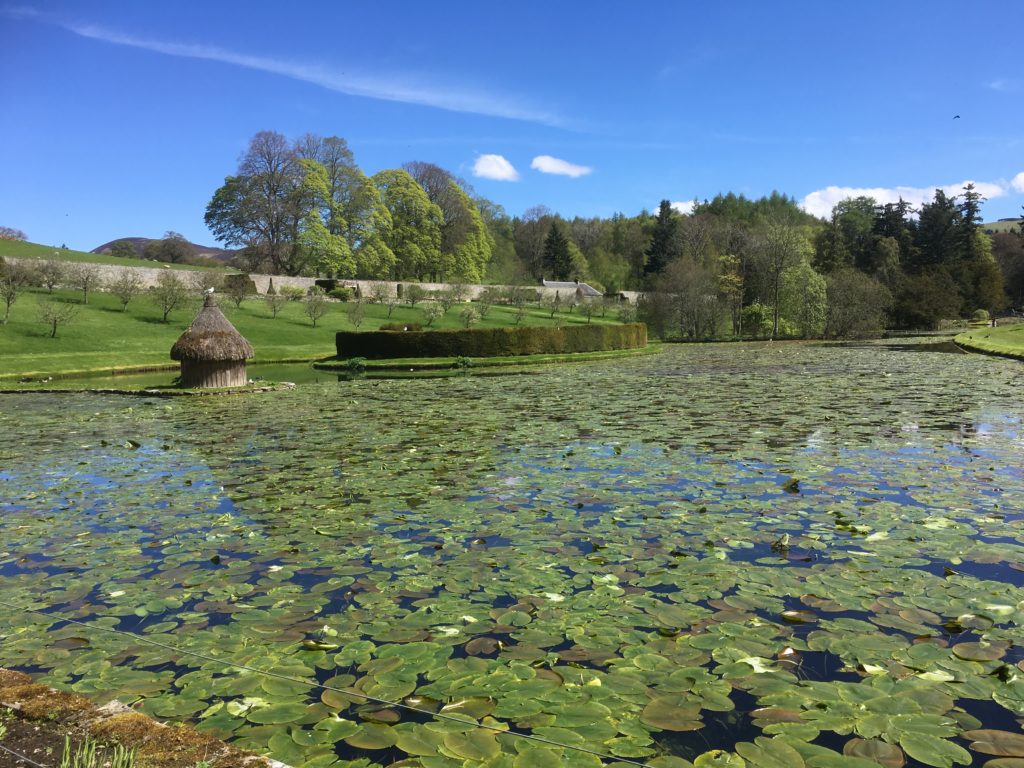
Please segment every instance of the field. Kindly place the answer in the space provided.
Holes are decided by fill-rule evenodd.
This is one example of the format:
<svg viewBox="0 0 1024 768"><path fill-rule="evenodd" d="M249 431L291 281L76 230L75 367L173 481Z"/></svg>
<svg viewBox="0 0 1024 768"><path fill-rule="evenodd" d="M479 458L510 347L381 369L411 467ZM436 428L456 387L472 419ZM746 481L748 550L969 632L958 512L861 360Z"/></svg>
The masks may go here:
<svg viewBox="0 0 1024 768"><path fill-rule="evenodd" d="M54 259L71 262L86 262L122 266L147 267L147 268L162 267L162 263L140 259L132 259L120 258L104 254L95 254L22 241L0 240L0 258L7 257L35 259ZM186 270L209 269L220 271L228 271L228 269L200 267L186 265L170 264L169 268Z"/></svg>
<svg viewBox="0 0 1024 768"><path fill-rule="evenodd" d="M1024 220L1019 220L987 222L981 225L982 230L989 232L1019 232L1022 224L1024 224Z"/></svg>
<svg viewBox="0 0 1024 768"><path fill-rule="evenodd" d="M0 663L32 671L42 682L105 701L112 698L305 768L626 768L859 768L973 765L1020 754L1024 695L1024 516L1021 505L1019 362L943 352L928 341L844 345L748 343L674 346L658 355L540 369L528 376L407 381L324 381L269 395L175 400L70 394L7 394L0 412L0 534ZM1016 768L1020 760L999 759L990 768Z"/></svg>
<svg viewBox="0 0 1024 768"><path fill-rule="evenodd" d="M165 325L155 304L145 295L130 302L126 313L112 294L90 294L89 305L81 305L71 323L58 329L57 338L50 338L48 329L38 321L37 301L47 298L44 289L23 294L13 306L9 324L0 327L0 380L138 369L147 367L176 365L169 358L170 347L195 316L199 306L198 296L185 308L173 311ZM327 313L313 328L301 302L287 302L275 320L264 299L250 298L237 308L224 296L218 305L240 332L255 346L256 362L311 360L335 356L335 331L354 329L346 314L346 304L331 302ZM389 320L385 305L367 304L360 330L374 330L384 323L423 323L423 304L397 306ZM587 323L585 316L560 312L553 320L547 311L531 307L520 322L527 324ZM495 305L477 327L515 325L515 309ZM457 305L431 327L450 328L462 326ZM71 291L56 291L55 298L78 303L82 294ZM613 311L606 318L594 317L592 322L613 322Z"/></svg>

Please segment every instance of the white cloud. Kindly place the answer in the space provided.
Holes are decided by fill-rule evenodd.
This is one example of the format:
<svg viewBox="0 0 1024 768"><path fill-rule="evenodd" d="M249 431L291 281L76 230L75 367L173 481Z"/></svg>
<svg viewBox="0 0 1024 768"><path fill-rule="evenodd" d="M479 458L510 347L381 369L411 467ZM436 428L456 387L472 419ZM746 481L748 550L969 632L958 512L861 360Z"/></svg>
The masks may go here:
<svg viewBox="0 0 1024 768"><path fill-rule="evenodd" d="M433 107L450 111L506 118L557 126L565 122L556 115L538 111L497 95L470 91L454 87L424 83L407 76L378 77L352 74L309 63L257 56L208 45L157 40L133 36L94 25L66 21L30 8L0 8L0 15L16 18L26 18L60 27L78 36L111 44L142 49L169 56L213 61L277 75L312 84L338 93L382 100Z"/></svg>
<svg viewBox="0 0 1024 768"><path fill-rule="evenodd" d="M473 175L477 177L501 181L519 181L520 175L508 160L501 155L493 154L483 154L478 157L474 163L473 170Z"/></svg>
<svg viewBox="0 0 1024 768"><path fill-rule="evenodd" d="M977 192L987 199L993 199L1007 195L1009 186L1004 182L981 182L966 180L958 183L921 187L898 186L892 187L861 188L830 186L810 193L803 198L800 206L813 215L825 218L829 217L833 208L838 202L851 197L865 196L874 198L879 204L896 203L901 198L916 207L933 200L936 189L941 189L949 196L960 195L966 184L973 183ZM1015 189L1019 179L1024 189L1024 172L1011 182Z"/></svg>
<svg viewBox="0 0 1024 768"><path fill-rule="evenodd" d="M697 201L690 200L692 201L680 202L674 201L670 203L671 207L680 214L688 215L692 213Z"/></svg>
<svg viewBox="0 0 1024 768"><path fill-rule="evenodd" d="M576 178L590 174L593 170L590 166L577 165L564 160L547 155L541 155L534 158L531 163L531 168L547 174L561 175Z"/></svg>
<svg viewBox="0 0 1024 768"><path fill-rule="evenodd" d="M1014 176L1010 183L1012 187L1015 191L1024 193L1024 171Z"/></svg>

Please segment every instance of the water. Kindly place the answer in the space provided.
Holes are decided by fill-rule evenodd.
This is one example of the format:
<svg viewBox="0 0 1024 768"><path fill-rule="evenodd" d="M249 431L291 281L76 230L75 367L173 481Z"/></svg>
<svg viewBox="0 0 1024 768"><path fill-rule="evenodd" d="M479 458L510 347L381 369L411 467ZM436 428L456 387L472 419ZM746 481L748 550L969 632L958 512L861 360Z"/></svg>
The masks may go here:
<svg viewBox="0 0 1024 768"><path fill-rule="evenodd" d="M401 759L410 741L374 748L402 733L447 752L469 749L406 715L395 732L362 726L357 707L339 711L355 724L339 726L311 684L350 674L357 689L383 699L486 700L492 717L520 731L581 742L598 751L693 757L763 735L748 712L764 706L793 708L804 720L834 709L834 727L790 732L788 738L838 750L866 722L840 712L850 685L894 702L910 724L946 717L932 738L967 747L959 733L978 727L1014 730L1018 711L1024 527L1019 363L935 351L923 340L850 346L797 344L686 345L649 357L545 369L530 377L341 382L312 373L293 391L243 397L167 400L55 394L0 397L0 599L51 611L52 619L6 609L0 617L0 662L44 673L50 682L90 692L109 691L165 717L195 717L220 735L262 748L295 765L344 758ZM306 684L288 689L97 629L64 627L61 617L97 622L230 662L286 672ZM696 706L703 728L671 731L664 717ZM295 714L271 725L254 711L279 704ZM133 677L154 670L171 671L181 686ZM313 737L331 727L349 739L336 746ZM302 650L310 638L328 641L337 649ZM515 738L499 737L498 750L515 754ZM704 670L698 684L680 682L694 669Z"/></svg>

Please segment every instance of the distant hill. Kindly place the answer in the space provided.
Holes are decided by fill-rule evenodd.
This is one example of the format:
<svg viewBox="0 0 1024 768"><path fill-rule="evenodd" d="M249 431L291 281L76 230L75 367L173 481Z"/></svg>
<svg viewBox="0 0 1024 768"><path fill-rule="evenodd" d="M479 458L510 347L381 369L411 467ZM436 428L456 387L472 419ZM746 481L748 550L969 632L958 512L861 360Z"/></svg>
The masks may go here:
<svg viewBox="0 0 1024 768"><path fill-rule="evenodd" d="M1021 231L1021 226L1024 225L1024 219L1016 218L1005 218L992 222L987 222L982 224L982 228L986 233L991 234L999 232L1017 232Z"/></svg>
<svg viewBox="0 0 1024 768"><path fill-rule="evenodd" d="M200 245L188 242L192 249L193 255L205 257L226 263L234 256L236 251ZM115 242L127 241L132 245L136 252L141 257L147 244L154 238L134 237L121 237L106 243L92 250L91 253L98 254L108 254Z"/></svg>

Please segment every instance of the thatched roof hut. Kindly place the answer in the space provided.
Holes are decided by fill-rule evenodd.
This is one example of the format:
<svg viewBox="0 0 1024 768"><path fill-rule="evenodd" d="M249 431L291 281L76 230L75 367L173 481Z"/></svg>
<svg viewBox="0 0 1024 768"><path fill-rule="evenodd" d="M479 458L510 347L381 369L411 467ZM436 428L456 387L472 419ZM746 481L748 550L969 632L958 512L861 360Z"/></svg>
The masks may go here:
<svg viewBox="0 0 1024 768"><path fill-rule="evenodd" d="M181 385L185 387L200 388L240 386L247 383L246 360L254 356L253 347L238 332L218 308L212 294L206 294L203 308L189 327L174 344L171 351L171 359L181 362Z"/></svg>

